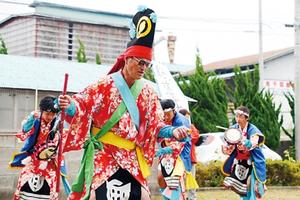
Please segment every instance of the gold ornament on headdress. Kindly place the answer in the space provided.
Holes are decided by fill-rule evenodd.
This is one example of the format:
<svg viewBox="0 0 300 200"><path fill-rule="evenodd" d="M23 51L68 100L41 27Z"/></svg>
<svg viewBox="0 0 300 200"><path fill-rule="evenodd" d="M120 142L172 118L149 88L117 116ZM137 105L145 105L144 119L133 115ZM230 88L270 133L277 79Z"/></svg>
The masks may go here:
<svg viewBox="0 0 300 200"><path fill-rule="evenodd" d="M151 22L149 17L145 16L144 16L142 17L141 17L137 25L137 38L139 38L147 36L151 30L152 26Z"/></svg>

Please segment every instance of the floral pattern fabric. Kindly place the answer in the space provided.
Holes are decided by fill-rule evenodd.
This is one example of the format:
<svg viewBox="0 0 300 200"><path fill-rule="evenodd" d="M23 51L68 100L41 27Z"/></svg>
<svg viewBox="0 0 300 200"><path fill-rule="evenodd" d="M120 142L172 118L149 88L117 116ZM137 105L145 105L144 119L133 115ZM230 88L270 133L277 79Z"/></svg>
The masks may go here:
<svg viewBox="0 0 300 200"><path fill-rule="evenodd" d="M33 177L33 175L39 175L44 177L48 184L50 188L50 200L54 200L58 199L58 194L56 191L56 185L57 181L56 174L56 167L54 159L48 160L50 161L39 160L35 151L31 156L27 158L30 161L23 167L18 180L17 187L14 197L14 200L19 200L20 198L20 191L21 187ZM48 136L50 130L51 124L51 123L46 124L46 123L42 120L41 119L40 130L35 147L36 147L40 146L44 144ZM24 141L34 133L34 127L27 132L21 132L16 135L17 139L18 138L22 141Z"/></svg>
<svg viewBox="0 0 300 200"><path fill-rule="evenodd" d="M111 76L106 76L98 81L98 82L87 87L84 91L73 96L74 102L76 106L76 114L72 117L68 116L67 119L70 123L70 127L64 151L78 150L82 148L89 134L90 125L101 129L102 126L106 123L122 101L121 96L112 79ZM110 130L121 137L133 142L137 145L142 148L145 159L151 167L155 153L155 145L158 132L163 125L163 113L157 95L149 85L145 83L140 93L137 98L136 103L139 111L140 125L137 129L127 110L116 125ZM120 167L126 170L144 187L149 191L146 180L142 175L137 158L136 151L124 149L108 144L104 144L104 150L96 150L94 158L94 174L91 189L95 190L119 169ZM84 192L72 192L68 199L79 199L84 196Z"/></svg>

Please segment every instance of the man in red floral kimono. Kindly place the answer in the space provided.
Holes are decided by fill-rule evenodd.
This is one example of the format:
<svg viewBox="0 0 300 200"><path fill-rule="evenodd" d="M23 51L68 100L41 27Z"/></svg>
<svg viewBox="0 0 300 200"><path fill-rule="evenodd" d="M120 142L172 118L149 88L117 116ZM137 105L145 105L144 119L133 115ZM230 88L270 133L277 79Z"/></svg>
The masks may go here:
<svg viewBox="0 0 300 200"><path fill-rule="evenodd" d="M68 110L67 119L70 123L70 128L64 151L76 150L84 148L84 152L78 177L73 184L69 199L114 199L127 200L150 199L150 193L146 179L150 174L150 170L155 152L156 137L174 137L179 140L187 136L187 129L183 127L176 128L171 126L166 126L163 122L163 114L158 97L150 85L144 82L142 78L152 59L152 47L155 30L156 14L150 9L141 6L138 13L133 17L130 32L131 39L125 52L118 57L117 61L110 71L108 76L103 77L96 83L89 86L82 92L71 97L67 95L60 95L59 100L60 107Z"/></svg>
<svg viewBox="0 0 300 200"><path fill-rule="evenodd" d="M46 154L50 157L45 157L41 151L46 146L45 142L49 139L53 143L48 143L47 147L56 149L57 143L57 138L54 131L54 126L56 126L56 114L58 110L54 106L55 97L47 96L40 101L40 112L32 112L24 121L22 125L22 132L18 133L17 136L22 141L26 141L20 153L16 154L9 166L13 168L18 168L22 167L22 169L18 182L16 191L14 196L14 200L25 199L35 200L44 199L49 199L53 200L58 199L58 194L56 191L56 182L57 184L56 172L57 168L55 164L55 155ZM50 151L46 153L51 153Z"/></svg>

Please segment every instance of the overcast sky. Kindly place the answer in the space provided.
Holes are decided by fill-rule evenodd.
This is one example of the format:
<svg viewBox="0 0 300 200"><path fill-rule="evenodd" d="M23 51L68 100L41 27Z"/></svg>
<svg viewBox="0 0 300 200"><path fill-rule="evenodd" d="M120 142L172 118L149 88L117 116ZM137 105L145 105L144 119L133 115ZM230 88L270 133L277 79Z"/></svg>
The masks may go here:
<svg viewBox="0 0 300 200"><path fill-rule="evenodd" d="M204 64L225 59L254 54L258 53L258 4L259 0L186 0L182 1L166 0L64 0L44 0L44 1L97 10L121 13L134 14L138 5L144 5L153 9L158 16L157 30L162 30L156 34L156 40L169 34L173 34L177 37L175 53L175 63L180 64L194 64L195 60L196 47L200 50L200 55ZM294 24L294 0L262 0L263 40L263 50L268 51L294 46L294 29L285 27L285 24ZM30 0L0 0L0 19L3 19L10 14L32 12L34 11L26 5L18 4L10 4L6 2L14 2L27 4L33 2ZM168 61L166 40L155 45L155 59L164 62Z"/></svg>

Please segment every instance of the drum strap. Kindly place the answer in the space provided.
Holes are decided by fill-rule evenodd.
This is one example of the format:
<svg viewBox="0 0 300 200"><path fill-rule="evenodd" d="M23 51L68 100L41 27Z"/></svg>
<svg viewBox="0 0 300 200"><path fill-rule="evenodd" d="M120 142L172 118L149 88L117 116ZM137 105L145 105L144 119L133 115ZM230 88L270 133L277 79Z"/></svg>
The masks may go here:
<svg viewBox="0 0 300 200"><path fill-rule="evenodd" d="M16 153L13 155L9 165L10 165L11 168L17 168L24 167L23 163L22 165L22 160L23 160L34 152L35 148L34 148L36 144L38 136L39 136L41 123L41 116L40 118L34 121L34 133L26 139L24 145L21 149L19 153ZM51 123L50 130L51 130L54 125L56 119L55 117Z"/></svg>

